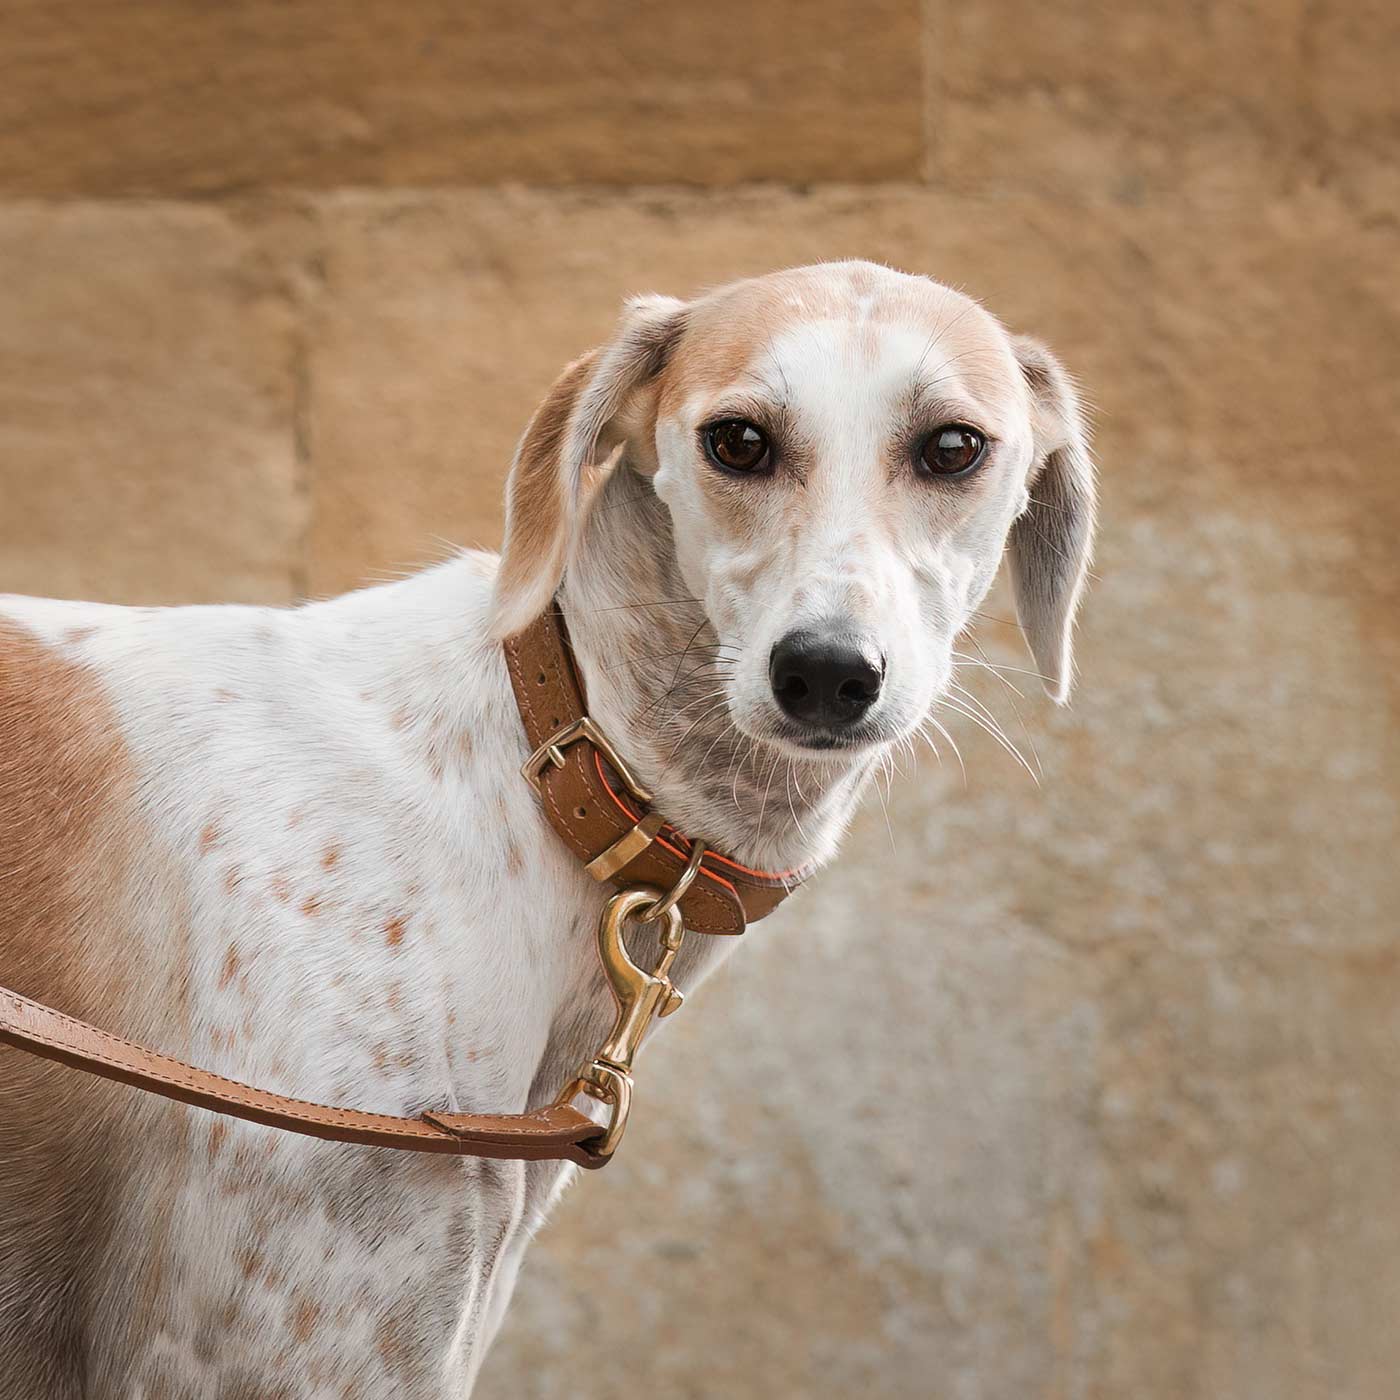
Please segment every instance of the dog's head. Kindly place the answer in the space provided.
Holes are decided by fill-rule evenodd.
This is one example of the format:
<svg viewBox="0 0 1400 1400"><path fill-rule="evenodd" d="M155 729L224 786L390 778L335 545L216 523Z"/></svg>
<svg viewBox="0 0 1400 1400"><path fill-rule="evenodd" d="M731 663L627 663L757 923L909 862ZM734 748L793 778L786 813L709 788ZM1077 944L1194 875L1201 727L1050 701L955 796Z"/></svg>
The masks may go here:
<svg viewBox="0 0 1400 1400"><path fill-rule="evenodd" d="M495 632L511 636L545 610L570 561L596 488L619 454L647 478L670 513L678 568L722 642L739 658L727 681L730 718L741 732L795 754L883 745L915 730L950 680L954 641L989 588L1004 550L1009 552L1020 620L1050 695L1063 702L1071 686L1071 627L1089 562L1095 505L1093 475L1079 405L1066 374L1045 348L1012 336L974 301L936 282L865 262L800 268L726 286L689 303L650 296L630 301L614 339L566 369L522 439L509 487L507 540L495 600Z"/></svg>

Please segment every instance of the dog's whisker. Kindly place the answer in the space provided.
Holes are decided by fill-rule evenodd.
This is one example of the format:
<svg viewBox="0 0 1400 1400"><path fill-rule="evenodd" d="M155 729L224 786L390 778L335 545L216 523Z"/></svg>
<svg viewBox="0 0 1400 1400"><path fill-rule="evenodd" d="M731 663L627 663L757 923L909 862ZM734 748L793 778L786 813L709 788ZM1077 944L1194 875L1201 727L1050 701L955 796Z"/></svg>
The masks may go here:
<svg viewBox="0 0 1400 1400"><path fill-rule="evenodd" d="M974 666L980 667L999 675L1005 673L1028 676L1048 684L1054 683L1049 678L1037 671L1026 668L1012 666L1001 663L994 663L984 658L973 657L954 650L951 654L955 660L961 660Z"/></svg>
<svg viewBox="0 0 1400 1400"><path fill-rule="evenodd" d="M1006 743L1011 743L1011 737L1000 720L965 686L961 686L956 682L952 682L952 689L959 693L961 703L974 708L1001 739ZM1040 755L1036 751L1036 747L1025 727L1025 721L1021 721L1022 730L1026 732L1026 741L1030 746L1030 752L1035 760L1033 767L1037 783L1044 777L1044 770L1040 763ZM1021 711L1017 710L1016 719L1021 720ZM1014 700L1011 708L1015 708Z"/></svg>
<svg viewBox="0 0 1400 1400"><path fill-rule="evenodd" d="M726 738L731 736L737 732L732 725L722 725L718 730L699 762L698 769L702 774L707 770L708 762L716 746Z"/></svg>
<svg viewBox="0 0 1400 1400"><path fill-rule="evenodd" d="M916 732L917 737L922 739L930 750L939 766L942 767L942 754L936 743L930 735L921 726Z"/></svg>
<svg viewBox="0 0 1400 1400"><path fill-rule="evenodd" d="M972 617L1000 625L1011 627L1024 634L1024 626L1016 619L1002 617L974 609L968 615Z"/></svg>
<svg viewBox="0 0 1400 1400"><path fill-rule="evenodd" d="M926 721L928 725L935 729L948 743L959 765L962 777L964 788L968 787L968 776L964 761L959 748L953 736L937 718L931 715Z"/></svg>
<svg viewBox="0 0 1400 1400"><path fill-rule="evenodd" d="M794 760L788 756L785 780L785 788L790 813L794 826L802 840L806 840L806 834L796 810L793 798Z"/></svg>
<svg viewBox="0 0 1400 1400"><path fill-rule="evenodd" d="M1013 742L1011 742L997 726L990 725L974 711L964 706L957 700L945 696L940 698L939 703L960 714L987 732L995 742L1013 757L1038 786L1040 780L1035 770Z"/></svg>
<svg viewBox="0 0 1400 1400"><path fill-rule="evenodd" d="M680 599L658 600L611 605L603 607L583 610L586 615L608 612L659 607L680 606L700 603L704 600L697 598L684 598Z"/></svg>
<svg viewBox="0 0 1400 1400"><path fill-rule="evenodd" d="M709 716L727 707L728 701L726 696L722 696L693 721L673 747L667 757L667 762L673 760L680 749L699 725L703 723Z"/></svg>
<svg viewBox="0 0 1400 1400"><path fill-rule="evenodd" d="M773 762L761 800L756 831L756 841L761 840L764 818L773 781L783 756L780 752L775 752Z"/></svg>
<svg viewBox="0 0 1400 1400"><path fill-rule="evenodd" d="M882 793L879 780L881 774L877 772L874 787L881 806L883 817L892 854L897 855L897 848L889 815L887 796L888 789ZM889 755L883 755L881 761L882 768Z"/></svg>
<svg viewBox="0 0 1400 1400"><path fill-rule="evenodd" d="M670 689L667 692L667 698L673 692L680 677L686 658L690 651L691 647L700 633L708 623L708 618L702 616L701 622L697 626L691 635L682 651L676 666Z"/></svg>
<svg viewBox="0 0 1400 1400"><path fill-rule="evenodd" d="M999 719L983 701L971 691L955 681L949 681L949 689L956 693L961 703L968 706L979 714L990 724L997 726L1004 734L1004 728Z"/></svg>
<svg viewBox="0 0 1400 1400"><path fill-rule="evenodd" d="M1008 701L1029 747L1038 772L1043 775L1044 770L1032 732L1023 715L1017 699L1025 699L1023 692L1003 675L986 657L984 650L976 639L972 637L971 643L977 650L981 667L994 677L1009 693Z"/></svg>
<svg viewBox="0 0 1400 1400"><path fill-rule="evenodd" d="M667 652L653 653L624 659L601 668L605 673L626 668L635 668L670 660L682 654L682 648ZM703 652L722 652L725 648L723 643L715 643L693 648L696 654ZM734 648L736 661L741 653Z"/></svg>
<svg viewBox="0 0 1400 1400"><path fill-rule="evenodd" d="M973 693L955 682L951 682L951 688L958 693L964 703L971 705L1001 734L1009 740L1004 727L994 713ZM1043 769L1033 741L1013 701L1012 706L1031 750L1037 779L1043 777Z"/></svg>
<svg viewBox="0 0 1400 1400"><path fill-rule="evenodd" d="M1013 694L1024 699L1024 693L994 667L984 662L975 660L969 660L962 662L954 661L953 670L958 671L965 671L972 670L985 671L990 674Z"/></svg>
<svg viewBox="0 0 1400 1400"><path fill-rule="evenodd" d="M732 795L736 809L742 811L742 805L739 798L738 787L744 765L756 752L758 745L757 740L751 739L747 751L739 761L734 776Z"/></svg>

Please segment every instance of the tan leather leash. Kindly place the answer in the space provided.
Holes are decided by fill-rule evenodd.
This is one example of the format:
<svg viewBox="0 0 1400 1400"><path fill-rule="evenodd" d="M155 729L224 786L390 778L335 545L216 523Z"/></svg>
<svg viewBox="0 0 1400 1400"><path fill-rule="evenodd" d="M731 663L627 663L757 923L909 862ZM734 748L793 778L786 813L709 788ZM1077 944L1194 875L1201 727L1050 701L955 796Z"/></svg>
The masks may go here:
<svg viewBox="0 0 1400 1400"><path fill-rule="evenodd" d="M521 1160L567 1160L592 1169L608 1162L626 1125L631 1100L633 1059L653 1019L673 1012L683 1001L668 974L687 927L706 933L736 933L774 908L807 871L774 874L751 870L688 840L649 807L652 799L587 714L583 693L558 611L553 610L504 646L511 680L528 739L536 746L521 771L538 793L551 824L596 879L619 886L598 923L598 952L617 1006L615 1026L601 1049L548 1107L521 1114L424 1113L412 1118L308 1102L240 1083L126 1040L0 986L0 1042L80 1070L201 1108L313 1137L402 1150ZM622 934L628 923L658 924L658 956L649 971L632 960ZM571 1105L577 1095L587 1094L609 1107L608 1124L599 1124Z"/></svg>

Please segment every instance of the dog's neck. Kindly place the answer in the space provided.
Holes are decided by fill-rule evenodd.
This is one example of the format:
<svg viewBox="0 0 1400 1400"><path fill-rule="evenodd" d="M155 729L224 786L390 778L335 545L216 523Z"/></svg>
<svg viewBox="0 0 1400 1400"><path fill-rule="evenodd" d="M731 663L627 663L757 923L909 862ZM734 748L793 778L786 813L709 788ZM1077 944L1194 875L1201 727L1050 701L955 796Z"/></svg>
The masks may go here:
<svg viewBox="0 0 1400 1400"><path fill-rule="evenodd" d="M613 472L585 523L583 536L559 596L592 715L656 795L656 807L681 830L747 865L779 872L830 858L874 766L872 758L801 760L739 733L731 722L722 690L736 654L721 643L677 565L669 513L646 478L621 462Z"/></svg>

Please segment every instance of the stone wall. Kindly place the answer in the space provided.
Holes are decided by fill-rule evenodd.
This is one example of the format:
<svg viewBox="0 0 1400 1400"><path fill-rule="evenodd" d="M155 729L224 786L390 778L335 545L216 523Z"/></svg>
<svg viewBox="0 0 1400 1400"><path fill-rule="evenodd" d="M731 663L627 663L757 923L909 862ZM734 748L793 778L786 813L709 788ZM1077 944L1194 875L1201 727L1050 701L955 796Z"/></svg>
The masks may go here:
<svg viewBox="0 0 1400 1400"><path fill-rule="evenodd" d="M979 693L1045 773L1040 787L978 730L955 729L967 771L927 756L858 822L843 862L771 923L646 1056L637 1119L618 1163L574 1188L528 1261L515 1309L481 1387L483 1397L948 1397L952 1400L1390 1400L1400 1369L1400 755L1400 186L1399 9L1376 0L1259 0L1206 7L887 0L685 5L145 0L9 0L0 28L0 588L141 602L289 600L336 591L499 536L501 479L515 435L558 366L602 336L627 291L677 292L801 259L865 255L956 282L1059 349L1094 401L1107 510L1074 707L1064 713L991 683ZM1014 628L989 621L978 640L995 661L1023 666Z"/></svg>

